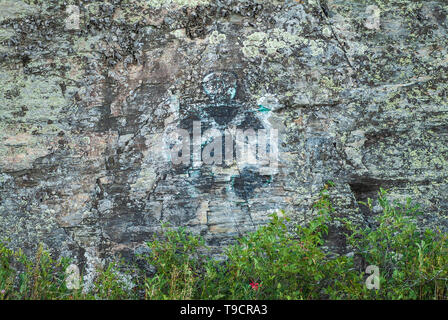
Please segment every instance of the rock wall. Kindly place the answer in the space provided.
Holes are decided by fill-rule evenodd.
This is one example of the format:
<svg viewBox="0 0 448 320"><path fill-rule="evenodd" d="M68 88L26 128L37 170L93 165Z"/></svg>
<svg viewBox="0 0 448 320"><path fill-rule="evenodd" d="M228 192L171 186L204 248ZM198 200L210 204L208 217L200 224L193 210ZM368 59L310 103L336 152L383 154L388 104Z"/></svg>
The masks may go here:
<svg viewBox="0 0 448 320"><path fill-rule="evenodd" d="M327 179L335 182L332 197L337 214L361 223L369 223L369 214L356 202L374 196L380 187L389 189L392 199L403 200L410 196L424 206L423 224L448 228L448 109L447 52L448 4L445 0L425 1L397 0L305 0L301 1L249 0L130 0L124 1L0 0L0 237L10 238L12 246L32 250L40 241L54 251L91 267L116 254L128 256L144 250L144 244L165 221L202 234L209 245L219 248L268 220L270 214L282 209L291 214L295 221L302 222L310 218L310 208ZM218 140L214 133L227 130L234 139L238 130L278 132L278 145L269 139L267 151L275 151L279 164L265 168L266 163L228 159L224 163L198 164L196 160L175 164L172 151L179 143L173 135L178 128L193 134L198 121L201 133L209 132L202 140L192 140L192 147L217 155L219 149L235 150L236 143L226 140L212 151L207 145ZM333 225L329 237L336 250L343 250L340 226Z"/></svg>

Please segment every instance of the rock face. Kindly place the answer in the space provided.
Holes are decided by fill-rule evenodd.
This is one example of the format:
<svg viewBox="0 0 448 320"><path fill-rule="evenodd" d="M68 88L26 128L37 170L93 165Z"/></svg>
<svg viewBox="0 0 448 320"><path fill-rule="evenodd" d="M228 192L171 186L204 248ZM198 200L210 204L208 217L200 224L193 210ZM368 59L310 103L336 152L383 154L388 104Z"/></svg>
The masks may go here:
<svg viewBox="0 0 448 320"><path fill-rule="evenodd" d="M446 1L376 0L305 0L301 1L249 0L134 0L124 1L0 0L0 237L10 238L12 246L32 250L40 241L56 252L91 267L116 254L133 256L165 221L203 235L209 245L218 248L267 221L271 214L283 208L299 223L310 219L310 208L327 179L336 182L331 195L338 215L369 224L369 215L356 202L374 196L380 187L389 189L392 198L402 201L410 196L423 206L422 224L448 228L448 79L448 5ZM266 160L229 158L220 163L218 156L237 149L251 129L257 134L259 147L263 135L269 136L265 151L276 157ZM344 250L339 225L333 226L329 237L336 250ZM217 161L205 164L191 149ZM181 129L193 136L180 140L175 134ZM218 135L226 130L230 141ZM193 137L199 130L203 136Z"/></svg>

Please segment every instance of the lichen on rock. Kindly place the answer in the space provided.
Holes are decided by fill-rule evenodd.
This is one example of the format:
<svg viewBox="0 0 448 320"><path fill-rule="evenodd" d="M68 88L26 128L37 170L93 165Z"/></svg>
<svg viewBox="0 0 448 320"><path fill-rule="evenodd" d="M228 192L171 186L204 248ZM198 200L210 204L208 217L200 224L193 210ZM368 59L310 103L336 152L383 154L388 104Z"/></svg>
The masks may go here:
<svg viewBox="0 0 448 320"><path fill-rule="evenodd" d="M0 209L0 234L13 240L10 245L31 250L41 241L56 254L69 256L92 273L96 265L121 254L128 258L166 222L202 235L215 254L237 237L267 222L270 214L283 210L290 213L295 221L303 223L309 219L309 210L327 180L336 183L331 195L337 214L361 224L369 223L369 215L358 202L375 196L379 188L391 189L392 199L412 197L423 206L422 226L448 228L448 155L447 1L375 0L292 1L244 0L195 1L173 0L86 1L42 0L14 1L0 0ZM202 132L212 129L223 130L231 124L245 130L277 130L279 135L277 171L261 171L243 161L230 161L223 164L194 167L193 163L174 165L168 152L178 139L173 134L179 127L192 135L193 121L201 121ZM338 241L342 226L336 224L331 227L328 246L343 253L346 245ZM79 26L67 27L69 5L79 8ZM217 135L210 134L206 138L190 143L202 151Z"/></svg>

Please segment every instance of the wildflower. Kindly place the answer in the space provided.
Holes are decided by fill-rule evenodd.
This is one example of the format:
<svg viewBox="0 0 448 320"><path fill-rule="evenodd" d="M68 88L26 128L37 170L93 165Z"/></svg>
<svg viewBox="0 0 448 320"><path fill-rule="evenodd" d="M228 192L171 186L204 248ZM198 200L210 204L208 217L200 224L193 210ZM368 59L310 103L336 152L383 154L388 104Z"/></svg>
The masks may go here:
<svg viewBox="0 0 448 320"><path fill-rule="evenodd" d="M251 286L253 290L257 291L259 288L260 286L261 288L261 284L253 282L251 282L250 285Z"/></svg>
<svg viewBox="0 0 448 320"><path fill-rule="evenodd" d="M0 294L4 295L6 291L5 290L1 290L0 293Z"/></svg>

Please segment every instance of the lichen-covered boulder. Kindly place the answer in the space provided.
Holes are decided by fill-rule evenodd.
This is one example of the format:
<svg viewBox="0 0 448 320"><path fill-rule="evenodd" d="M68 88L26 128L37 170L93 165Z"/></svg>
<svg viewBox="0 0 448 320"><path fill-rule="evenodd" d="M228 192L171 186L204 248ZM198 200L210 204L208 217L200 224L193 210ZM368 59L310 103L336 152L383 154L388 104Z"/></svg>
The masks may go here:
<svg viewBox="0 0 448 320"><path fill-rule="evenodd" d="M30 250L40 243L91 268L116 255L130 256L146 249L144 245L165 221L203 235L209 245L218 251L235 237L263 225L271 214L284 209L299 223L309 220L312 206L326 180L336 182L331 195L337 214L368 225L370 214L357 203L375 195L380 187L389 189L392 198L402 201L409 196L422 204L424 225L448 228L448 191L448 5L446 1L378 0L282 0L112 0L106 1L34 0L0 0L0 237L10 239L10 245ZM275 157L267 159L216 159L222 153L238 151L238 130L261 137L269 134L267 151ZM200 153L183 157L179 164L171 148L177 147L176 129L193 136L187 145ZM330 229L329 246L343 252L342 228L336 224ZM215 159L207 164L199 155ZM227 131L229 141L218 135ZM191 148L179 149L182 156Z"/></svg>

